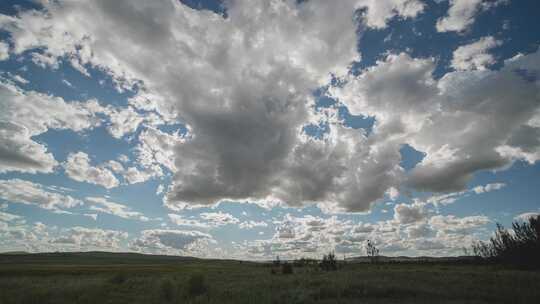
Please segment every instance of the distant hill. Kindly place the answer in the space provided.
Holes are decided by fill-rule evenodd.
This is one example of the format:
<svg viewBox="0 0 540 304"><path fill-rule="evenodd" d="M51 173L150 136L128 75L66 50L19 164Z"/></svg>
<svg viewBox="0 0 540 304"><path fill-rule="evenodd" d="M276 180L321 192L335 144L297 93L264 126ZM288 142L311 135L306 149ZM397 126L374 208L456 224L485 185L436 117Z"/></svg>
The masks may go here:
<svg viewBox="0 0 540 304"><path fill-rule="evenodd" d="M431 257L427 256L413 257L403 256L393 257L383 256L379 256L378 259L379 262L388 263L393 263L391 262L400 263L465 263L477 261L477 257L473 256L467 256L445 257ZM366 263L371 262L371 259L367 256L360 256L347 258L345 260L349 262Z"/></svg>
<svg viewBox="0 0 540 304"><path fill-rule="evenodd" d="M7 252L0 254L0 265L13 263L24 264L76 264L80 265L105 264L158 264L179 262L189 260L199 260L194 257L159 255L153 255L136 253L91 251L89 252L63 252L41 253L11 252Z"/></svg>

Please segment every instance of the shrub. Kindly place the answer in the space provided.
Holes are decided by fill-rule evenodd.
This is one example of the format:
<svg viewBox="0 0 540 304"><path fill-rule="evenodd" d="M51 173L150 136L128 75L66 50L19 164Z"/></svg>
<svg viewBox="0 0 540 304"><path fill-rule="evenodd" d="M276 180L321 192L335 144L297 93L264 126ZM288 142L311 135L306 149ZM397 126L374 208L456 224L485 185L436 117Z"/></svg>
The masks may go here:
<svg viewBox="0 0 540 304"><path fill-rule="evenodd" d="M282 274L293 274L293 268L292 264L286 262L282 264Z"/></svg>
<svg viewBox="0 0 540 304"><path fill-rule="evenodd" d="M367 256L368 256L371 262L371 263L375 263L378 261L379 253L379 249L375 246L373 242L369 240L367 240L366 249Z"/></svg>
<svg viewBox="0 0 540 304"><path fill-rule="evenodd" d="M322 260L320 264L321 269L327 271L333 271L337 270L337 261L333 252L331 252L327 255L324 255Z"/></svg>
<svg viewBox="0 0 540 304"><path fill-rule="evenodd" d="M188 283L187 290L189 295L192 296L198 296L203 294L208 290L205 280L204 276L201 274L194 274L189 278Z"/></svg>
<svg viewBox="0 0 540 304"><path fill-rule="evenodd" d="M110 283L119 285L125 283L125 282L127 279L126 275L123 273L118 273L112 277L109 281Z"/></svg>
<svg viewBox="0 0 540 304"><path fill-rule="evenodd" d="M494 236L487 242L479 242L474 244L472 249L474 254L482 258L495 262L510 264L516 266L536 269L540 269L540 216L530 218L525 222L512 222L512 230L507 230L501 225L497 223L497 229Z"/></svg>

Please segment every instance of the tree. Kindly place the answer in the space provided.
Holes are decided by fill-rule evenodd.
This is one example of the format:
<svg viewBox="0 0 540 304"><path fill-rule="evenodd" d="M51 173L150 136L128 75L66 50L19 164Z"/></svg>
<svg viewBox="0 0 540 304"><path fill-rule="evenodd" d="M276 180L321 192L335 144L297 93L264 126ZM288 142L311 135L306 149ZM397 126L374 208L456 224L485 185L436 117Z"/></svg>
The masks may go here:
<svg viewBox="0 0 540 304"><path fill-rule="evenodd" d="M367 240L366 249L366 251L367 255L372 263L376 263L378 260L379 254L379 250L374 244L371 240Z"/></svg>
<svg viewBox="0 0 540 304"><path fill-rule="evenodd" d="M333 271L337 270L337 261L333 252L331 252L326 255L323 255L323 258L320 264L321 269L325 270L326 271Z"/></svg>
<svg viewBox="0 0 540 304"><path fill-rule="evenodd" d="M514 265L515 266L526 268L540 269L540 215L531 217L527 221L521 222L516 221L512 223L512 228L509 230L505 229L501 224L497 223L497 229L493 237L487 242L478 242L473 245L473 253L477 256L490 261Z"/></svg>
<svg viewBox="0 0 540 304"><path fill-rule="evenodd" d="M276 256L276 258L273 262L274 266L275 266L279 267L281 263L279 256Z"/></svg>

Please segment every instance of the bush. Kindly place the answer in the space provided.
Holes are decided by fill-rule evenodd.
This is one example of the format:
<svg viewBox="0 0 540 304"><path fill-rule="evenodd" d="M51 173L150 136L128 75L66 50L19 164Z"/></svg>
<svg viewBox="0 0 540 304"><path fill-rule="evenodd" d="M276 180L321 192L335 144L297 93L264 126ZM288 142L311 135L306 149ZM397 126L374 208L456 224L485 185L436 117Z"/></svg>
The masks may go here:
<svg viewBox="0 0 540 304"><path fill-rule="evenodd" d="M377 263L378 261L379 253L379 249L375 246L373 242L369 240L367 240L366 249L367 255L372 263Z"/></svg>
<svg viewBox="0 0 540 304"><path fill-rule="evenodd" d="M288 263L287 264L286 262L282 264L282 274L293 274L293 268L292 264Z"/></svg>
<svg viewBox="0 0 540 304"><path fill-rule="evenodd" d="M501 225L497 223L497 229L494 236L487 242L479 242L473 245L473 253L478 256L487 260L495 262L503 263L525 268L540 269L540 216L530 218L525 222L512 222L512 230L507 230Z"/></svg>
<svg viewBox="0 0 540 304"><path fill-rule="evenodd" d="M333 252L331 252L327 255L324 255L322 260L320 264L320 268L323 270L328 271L333 271L337 270L337 261Z"/></svg>
<svg viewBox="0 0 540 304"><path fill-rule="evenodd" d="M123 273L118 273L112 277L109 281L110 283L118 285L125 283L127 279L126 275Z"/></svg>
<svg viewBox="0 0 540 304"><path fill-rule="evenodd" d="M189 278L188 283L188 294L191 296L198 296L203 294L208 290L205 280L204 276L201 274L194 274Z"/></svg>

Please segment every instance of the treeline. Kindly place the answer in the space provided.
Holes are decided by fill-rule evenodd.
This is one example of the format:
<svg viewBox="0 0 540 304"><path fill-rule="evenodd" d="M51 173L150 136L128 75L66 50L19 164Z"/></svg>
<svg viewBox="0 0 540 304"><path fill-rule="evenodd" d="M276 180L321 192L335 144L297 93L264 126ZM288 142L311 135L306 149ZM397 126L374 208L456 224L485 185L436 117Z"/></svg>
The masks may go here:
<svg viewBox="0 0 540 304"><path fill-rule="evenodd" d="M540 216L530 217L527 221L521 222L516 221L512 223L512 229L505 229L502 225L498 224L494 235L488 242L478 242L473 245L472 249L474 254L484 260L490 262L504 264L514 266L525 269L540 269Z"/></svg>

